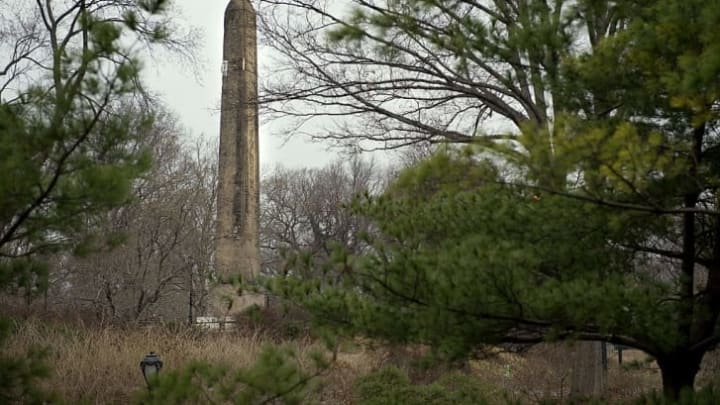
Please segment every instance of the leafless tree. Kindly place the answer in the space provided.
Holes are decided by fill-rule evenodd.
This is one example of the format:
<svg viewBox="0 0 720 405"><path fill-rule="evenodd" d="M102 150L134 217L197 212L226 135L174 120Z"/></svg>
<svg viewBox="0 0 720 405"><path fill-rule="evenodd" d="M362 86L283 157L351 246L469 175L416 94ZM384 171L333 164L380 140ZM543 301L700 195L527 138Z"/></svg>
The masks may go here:
<svg viewBox="0 0 720 405"><path fill-rule="evenodd" d="M262 179L261 194L261 245L263 257L263 271L267 274L281 274L291 271L313 271L308 266L292 266L292 261L299 260L303 257L314 260L315 268L321 268L332 255L334 245L339 244L350 252L359 253L364 247L362 234L370 231L370 224L363 218L353 213L349 206L355 196L365 193L376 193L381 189L386 178L384 170L373 162L356 158L346 161L338 160L318 169L289 169L279 166ZM305 276L314 277L320 274L314 273Z"/></svg>
<svg viewBox="0 0 720 405"><path fill-rule="evenodd" d="M98 250L82 257L63 256L54 272L58 279L54 285L55 299L60 304L95 310L99 318L110 321L132 321L146 319L180 320L204 312L207 301L207 281L211 274L214 246L215 197L217 172L213 149L201 143L186 147L180 144L178 127L172 119L166 117L158 124L149 141L156 161L152 169L136 183L134 203L110 211L98 224L111 238L94 248Z"/></svg>
<svg viewBox="0 0 720 405"><path fill-rule="evenodd" d="M261 102L266 113L286 119L288 133L304 133L313 137L372 148L393 148L420 142L471 142L507 140L523 141L515 135L524 126L547 127L560 112L574 107L565 104L552 83L557 79L562 56L594 47L602 37L611 35L622 28L624 19L612 2L594 6L587 2L563 1L529 7L519 0L447 1L424 2L377 0L350 0L334 2L319 0L260 0L260 31L264 44L274 51L276 69L261 86ZM540 37L551 32L560 41L548 47ZM612 107L598 102L594 114Z"/></svg>

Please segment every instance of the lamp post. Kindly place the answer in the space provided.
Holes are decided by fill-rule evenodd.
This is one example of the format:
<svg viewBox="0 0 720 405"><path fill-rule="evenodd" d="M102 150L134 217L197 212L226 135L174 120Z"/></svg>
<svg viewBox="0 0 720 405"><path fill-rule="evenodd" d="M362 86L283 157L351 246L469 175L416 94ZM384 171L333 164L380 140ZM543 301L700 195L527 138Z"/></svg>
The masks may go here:
<svg viewBox="0 0 720 405"><path fill-rule="evenodd" d="M148 355L146 355L140 363L140 368L147 385L150 390L150 380L158 375L163 365L163 363L158 355L151 351Z"/></svg>

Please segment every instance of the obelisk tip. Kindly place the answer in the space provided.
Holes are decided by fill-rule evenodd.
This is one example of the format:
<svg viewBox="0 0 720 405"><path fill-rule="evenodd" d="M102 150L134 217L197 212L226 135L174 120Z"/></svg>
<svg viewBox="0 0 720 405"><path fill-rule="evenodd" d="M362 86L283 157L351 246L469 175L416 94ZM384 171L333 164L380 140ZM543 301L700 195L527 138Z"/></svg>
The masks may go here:
<svg viewBox="0 0 720 405"><path fill-rule="evenodd" d="M226 8L226 11L232 10L247 9L254 10L253 4L251 0L230 0Z"/></svg>

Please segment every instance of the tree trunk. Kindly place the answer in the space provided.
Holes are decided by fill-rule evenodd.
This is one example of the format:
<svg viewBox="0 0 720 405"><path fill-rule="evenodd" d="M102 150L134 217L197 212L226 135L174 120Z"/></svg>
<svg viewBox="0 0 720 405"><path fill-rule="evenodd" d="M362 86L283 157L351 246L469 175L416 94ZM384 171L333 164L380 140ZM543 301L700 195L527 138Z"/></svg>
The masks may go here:
<svg viewBox="0 0 720 405"><path fill-rule="evenodd" d="M602 348L600 342L586 342L580 341L573 343L573 349L572 353L573 361L573 366L571 380L571 388L570 397L574 399L580 399L592 397L600 397L605 393L606 381L606 377L602 362Z"/></svg>
<svg viewBox="0 0 720 405"><path fill-rule="evenodd" d="M668 399L674 401L678 400L683 389L693 390L696 376L699 370L700 364L702 359L702 355L697 355L684 353L667 356L659 357L658 364L661 370L663 389L664 396Z"/></svg>

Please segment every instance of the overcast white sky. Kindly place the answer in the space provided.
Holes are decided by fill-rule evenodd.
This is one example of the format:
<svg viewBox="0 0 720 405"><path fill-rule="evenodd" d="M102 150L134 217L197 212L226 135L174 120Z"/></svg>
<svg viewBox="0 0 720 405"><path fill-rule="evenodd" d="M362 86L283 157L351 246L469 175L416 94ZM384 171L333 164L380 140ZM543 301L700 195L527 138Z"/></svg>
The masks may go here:
<svg viewBox="0 0 720 405"><path fill-rule="evenodd" d="M221 89L221 70L224 10L229 0L175 0L176 5L181 9L183 20L202 30L203 40L198 50L198 58L201 63L199 78L195 75L191 66L186 66L176 61L156 61L145 66L147 79L152 89L160 95L167 105L179 118L182 124L194 136L201 136L205 139L216 140L219 135L219 109ZM328 151L324 145L297 138L291 140L283 145L283 139L271 135L269 125L261 121L260 136L260 164L263 169L281 163L288 167L320 166L336 157L336 151ZM259 57L261 66L263 61L264 50L259 48ZM263 75L262 68L258 74Z"/></svg>

